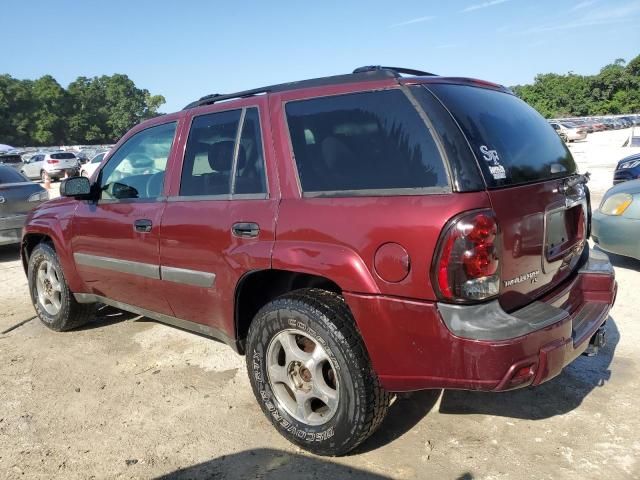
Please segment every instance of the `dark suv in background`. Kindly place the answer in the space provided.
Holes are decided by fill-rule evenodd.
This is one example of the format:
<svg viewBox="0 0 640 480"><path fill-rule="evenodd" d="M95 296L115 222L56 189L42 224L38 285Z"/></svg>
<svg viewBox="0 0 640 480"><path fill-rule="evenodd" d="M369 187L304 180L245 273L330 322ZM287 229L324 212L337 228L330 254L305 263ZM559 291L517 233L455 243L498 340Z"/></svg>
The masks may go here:
<svg viewBox="0 0 640 480"><path fill-rule="evenodd" d="M208 95L175 113L145 121L126 134L104 159L91 180L77 176L61 183L62 198L48 202L31 214L24 231L22 253L34 306L41 320L53 330L69 330L93 319L96 304L103 303L223 340L246 357L251 384L258 402L277 430L291 441L318 454L344 454L365 440L382 423L393 392L440 388L500 391L540 384L558 375L573 358L604 343L604 325L617 292L613 269L605 255L588 250L590 210L586 181L561 139L538 113L502 86L480 80L442 77L419 71L384 67L363 67L350 74L272 86L226 95Z"/></svg>

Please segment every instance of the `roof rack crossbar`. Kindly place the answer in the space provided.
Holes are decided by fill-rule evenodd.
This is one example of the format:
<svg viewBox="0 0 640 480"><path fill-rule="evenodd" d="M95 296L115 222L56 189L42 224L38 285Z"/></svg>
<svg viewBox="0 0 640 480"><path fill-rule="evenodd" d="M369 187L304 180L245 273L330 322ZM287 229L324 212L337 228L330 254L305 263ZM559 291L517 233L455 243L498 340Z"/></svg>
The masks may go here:
<svg viewBox="0 0 640 480"><path fill-rule="evenodd" d="M400 74L412 75L417 76L437 76L436 74L419 70L406 68L402 67L397 67L374 65L369 66L365 66L356 68L353 72L354 74L367 72L374 71L385 70L390 71L397 74L396 76L400 76Z"/></svg>

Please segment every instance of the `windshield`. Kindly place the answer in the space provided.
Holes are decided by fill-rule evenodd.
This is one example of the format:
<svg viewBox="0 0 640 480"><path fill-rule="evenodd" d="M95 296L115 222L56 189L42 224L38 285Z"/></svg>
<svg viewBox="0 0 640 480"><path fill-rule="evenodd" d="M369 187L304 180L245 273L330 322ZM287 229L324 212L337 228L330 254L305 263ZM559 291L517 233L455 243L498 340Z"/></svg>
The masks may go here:
<svg viewBox="0 0 640 480"><path fill-rule="evenodd" d="M493 188L541 181L563 177L576 173L576 167L573 157L564 143L545 119L535 110L523 101L511 94L490 89L466 85L446 84L433 84L428 87L450 111L461 127L473 149L488 187Z"/></svg>

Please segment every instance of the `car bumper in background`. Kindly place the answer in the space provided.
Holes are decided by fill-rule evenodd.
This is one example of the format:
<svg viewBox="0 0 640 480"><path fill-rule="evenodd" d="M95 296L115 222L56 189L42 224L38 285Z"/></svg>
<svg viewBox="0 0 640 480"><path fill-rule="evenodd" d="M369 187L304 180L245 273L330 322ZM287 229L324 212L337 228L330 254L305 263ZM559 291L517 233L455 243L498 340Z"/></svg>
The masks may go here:
<svg viewBox="0 0 640 480"><path fill-rule="evenodd" d="M627 218L623 216L617 216L605 215L598 211L594 211L592 218L592 239L601 249L611 253L630 257L640 259L640 243L637 239L640 234L640 220Z"/></svg>
<svg viewBox="0 0 640 480"><path fill-rule="evenodd" d="M384 387L391 391L407 391L431 388L449 388L498 391L540 384L558 375L569 363L586 350L592 338L606 321L617 291L613 268L602 252L590 252L589 259L575 275L547 296L520 310L507 314L496 303L462 307L470 310L456 316L449 305L387 297L344 293L345 297L358 323L374 367Z"/></svg>
<svg viewBox="0 0 640 480"><path fill-rule="evenodd" d="M51 170L47 171L49 177L58 178L64 177L65 173L70 176L75 176L78 172L78 168L74 167L72 168L61 169Z"/></svg>
<svg viewBox="0 0 640 480"><path fill-rule="evenodd" d="M14 215L16 216L0 217L0 245L16 244L21 242L22 228L28 215Z"/></svg>

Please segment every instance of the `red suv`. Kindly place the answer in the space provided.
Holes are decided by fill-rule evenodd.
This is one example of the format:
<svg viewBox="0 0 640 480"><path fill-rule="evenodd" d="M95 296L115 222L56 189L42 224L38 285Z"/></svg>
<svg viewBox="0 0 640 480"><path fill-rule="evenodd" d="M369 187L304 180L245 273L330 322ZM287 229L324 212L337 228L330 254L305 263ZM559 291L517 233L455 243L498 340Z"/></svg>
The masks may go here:
<svg viewBox="0 0 640 480"><path fill-rule="evenodd" d="M590 214L586 175L579 175L569 150L542 117L502 86L474 79L441 77L413 70L366 66L350 74L278 85L227 95L209 95L178 112L148 120L129 131L103 160L91 179L75 177L61 184L62 198L45 203L29 215L21 251L35 309L46 326L62 332L92 320L96 304L107 304L221 340L246 357L251 384L260 406L279 432L294 443L319 454L342 455L364 441L383 421L393 392L445 388L499 391L540 384L554 377L582 352L594 352L604 341L604 325L616 294L614 272L606 256L588 249Z"/></svg>

